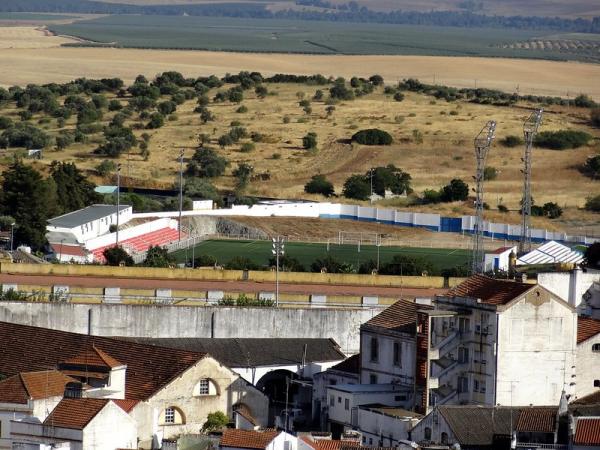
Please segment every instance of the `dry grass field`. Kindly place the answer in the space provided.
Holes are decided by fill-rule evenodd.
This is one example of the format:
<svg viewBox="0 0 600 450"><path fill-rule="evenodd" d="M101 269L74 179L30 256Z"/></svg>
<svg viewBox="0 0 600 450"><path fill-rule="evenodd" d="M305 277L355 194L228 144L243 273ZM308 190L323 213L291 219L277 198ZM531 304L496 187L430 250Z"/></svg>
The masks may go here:
<svg viewBox="0 0 600 450"><path fill-rule="evenodd" d="M150 77L163 71L176 70L187 76L233 73L243 70L258 71L264 74L284 73L305 74L319 73L336 76L368 76L378 72L389 82L395 82L404 78L417 78L429 83L435 82L458 87L487 87L512 92L518 89L521 94L569 96L585 93L600 101L600 65L583 63L491 58L412 56L372 56L269 54L190 51L145 50L104 48L64 48L20 49L0 48L0 85L8 86L32 83L65 82L79 77L98 78L119 76L129 83L140 73Z"/></svg>
<svg viewBox="0 0 600 450"><path fill-rule="evenodd" d="M76 42L70 38L52 35L42 27L20 26L7 26L5 27L0 27L0 50L11 49L16 49L20 50L27 49L45 49L53 47L59 47L63 44L67 43Z"/></svg>
<svg viewBox="0 0 600 450"><path fill-rule="evenodd" d="M334 183L339 194L345 179L352 174L368 172L368 168L392 163L410 173L416 193L432 188L436 189L457 177L471 182L475 164L472 140L487 120L494 119L498 122L497 140L509 135L520 135L523 121L528 114L527 105L512 107L497 107L461 102L435 101L424 95L409 93L403 102L396 102L379 90L365 97L337 104L335 112L328 118L323 102L312 101L313 112L307 116L298 105L299 92L311 99L317 87L292 84L272 84L267 86L272 95L260 100L249 90L243 103L249 110L245 113L237 113L238 104L218 103L209 105L217 120L203 126L194 110L195 102L189 101L179 107L174 119L160 129L146 131L151 134L149 161L145 161L135 152L122 156L124 184L171 187L178 171L177 156L180 148L186 148L186 158L192 157L199 133L210 134L214 148L219 136L227 132L232 122L236 121L250 133L257 132L266 136L265 142L256 143L256 149L248 154L239 151L242 142L218 151L232 163L224 176L214 181L219 188L232 189L236 181L230 172L243 162L251 164L256 173L270 173L271 180L251 182L246 194L285 198L323 198L304 194L303 187L313 174L322 173ZM533 194L537 204L553 201L565 208L564 220L577 224L598 222L598 216L580 210L587 196L600 191L599 183L580 174L577 167L600 149L596 139L596 144L575 150L558 151L535 149L533 169ZM521 168L521 148L505 148L496 142L487 164L499 169L498 179L486 183L486 200L493 209L486 214L490 219L519 223L518 213L504 214L494 211L498 202L512 209L518 208L522 183ZM542 130L573 129L583 130L598 136L597 130L587 128L585 109L552 107L546 113ZM63 151L47 151L41 167L54 160L73 161L94 176L94 167L101 161L91 153L101 140L100 135L87 144L76 144ZM395 143L388 147L370 147L352 144L347 141L357 129L382 128L393 135ZM473 213L469 203L411 207L416 210L433 211L453 215ZM317 152L307 152L302 147L302 136L311 131L317 133L319 145ZM562 229L561 222L535 218L534 224L551 229ZM382 201L382 205L403 207L403 199ZM412 130L420 130L424 143L415 143ZM94 179L99 183L113 183L113 179ZM44 125L51 133L55 128L54 122ZM67 122L67 127L75 127L73 118ZM103 120L109 121L113 113L107 113Z"/></svg>

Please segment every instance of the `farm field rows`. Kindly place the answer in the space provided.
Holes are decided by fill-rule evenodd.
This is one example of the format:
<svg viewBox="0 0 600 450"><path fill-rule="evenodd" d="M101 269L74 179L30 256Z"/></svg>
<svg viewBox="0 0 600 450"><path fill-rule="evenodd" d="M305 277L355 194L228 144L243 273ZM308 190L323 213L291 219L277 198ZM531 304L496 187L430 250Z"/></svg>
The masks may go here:
<svg viewBox="0 0 600 450"><path fill-rule="evenodd" d="M386 54L515 57L554 59L579 59L581 55L574 53L565 54L559 51L537 51L507 46L510 42L527 40L539 37L540 31L513 30L401 25L342 23L323 23L316 21L206 17L114 15L70 24L51 25L50 29L58 34L72 36L98 43L107 43L119 47L192 49L226 51L337 54Z"/></svg>
<svg viewBox="0 0 600 450"><path fill-rule="evenodd" d="M215 257L219 264L225 264L235 257L244 256L260 266L268 266L269 259L272 255L270 241L249 241L211 240L200 243L192 253L192 249L172 253L178 263L190 262L193 254L196 258L202 255L210 255ZM377 247L372 245L363 245L359 248L357 244L329 244L329 251L326 244L322 244L287 242L285 246L285 254L296 259L307 269L314 260L329 255L338 260L350 263L356 268L362 263L369 260L377 261ZM451 249L390 247L381 246L380 251L380 263L390 262L394 255L401 255L413 258L420 258L431 263L435 271L452 268L466 264L470 254L469 250Z"/></svg>

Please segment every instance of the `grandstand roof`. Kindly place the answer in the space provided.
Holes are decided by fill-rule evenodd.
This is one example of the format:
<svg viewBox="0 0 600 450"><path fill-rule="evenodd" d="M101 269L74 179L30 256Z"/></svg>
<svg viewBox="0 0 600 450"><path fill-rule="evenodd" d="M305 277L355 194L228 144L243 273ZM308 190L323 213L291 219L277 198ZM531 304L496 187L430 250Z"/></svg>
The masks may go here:
<svg viewBox="0 0 600 450"><path fill-rule="evenodd" d="M49 225L61 228L74 228L114 214L116 209L115 205L96 204L85 208L62 215L48 220ZM132 207L128 205L119 205L119 211L124 211Z"/></svg>
<svg viewBox="0 0 600 450"><path fill-rule="evenodd" d="M519 265L547 264L564 263L573 263L577 264L582 262L584 258L583 254L555 241L550 241L538 248L518 258L517 263Z"/></svg>

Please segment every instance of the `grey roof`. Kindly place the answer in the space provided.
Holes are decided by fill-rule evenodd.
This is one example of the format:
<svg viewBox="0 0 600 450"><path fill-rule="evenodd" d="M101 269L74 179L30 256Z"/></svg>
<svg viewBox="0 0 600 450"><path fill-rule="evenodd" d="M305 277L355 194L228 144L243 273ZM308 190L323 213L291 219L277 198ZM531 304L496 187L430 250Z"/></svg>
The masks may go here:
<svg viewBox="0 0 600 450"><path fill-rule="evenodd" d="M517 264L521 265L538 264L573 263L581 263L584 258L583 254L555 241L550 241L536 249L518 258Z"/></svg>
<svg viewBox="0 0 600 450"><path fill-rule="evenodd" d="M286 365L300 364L303 357L304 347L306 344L306 363L339 361L347 358L340 350L338 344L332 339L275 338L123 338L141 343L209 354L223 364L231 368Z"/></svg>
<svg viewBox="0 0 600 450"><path fill-rule="evenodd" d="M74 245L79 243L76 237L73 233L67 232L60 232L53 231L46 233L46 238L50 244L60 244L61 242L64 244L72 244Z"/></svg>
<svg viewBox="0 0 600 450"><path fill-rule="evenodd" d="M116 209L116 205L110 205L98 204L96 205L92 205L83 209L71 212L48 220L49 224L55 227L72 228L109 216L115 213ZM128 205L119 205L119 211L123 211L131 207Z"/></svg>

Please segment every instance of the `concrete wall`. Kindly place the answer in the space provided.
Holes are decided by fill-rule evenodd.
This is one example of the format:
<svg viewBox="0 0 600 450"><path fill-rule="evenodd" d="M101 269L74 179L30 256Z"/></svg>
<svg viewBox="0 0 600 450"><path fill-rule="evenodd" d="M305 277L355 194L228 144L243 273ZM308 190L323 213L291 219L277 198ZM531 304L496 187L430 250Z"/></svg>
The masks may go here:
<svg viewBox="0 0 600 450"><path fill-rule="evenodd" d="M399 383L407 385L412 385L414 381L416 354L416 342L414 338L405 334L392 335L367 331L361 333L362 348L361 357L361 383L366 384L370 384L370 375L373 374L377 376L377 383L382 384L395 383ZM372 338L376 338L378 343L378 361L373 361L371 357L371 342ZM393 359L394 353L394 343L400 344L400 365L395 365Z"/></svg>
<svg viewBox="0 0 600 450"><path fill-rule="evenodd" d="M594 381L600 381L600 351L592 351L593 344L600 345L600 335L596 335L577 345L576 375L575 396L579 398L597 391L599 387L594 387Z"/></svg>
<svg viewBox="0 0 600 450"><path fill-rule="evenodd" d="M600 273L591 271L589 272L584 272L578 269L570 272L554 273L542 273L538 274L538 284L544 287L580 310L579 312L585 312L586 305L583 298L590 289L594 283L600 283Z"/></svg>
<svg viewBox="0 0 600 450"><path fill-rule="evenodd" d="M246 308L161 306L113 305L110 304L93 305L57 303L0 302L0 321L36 326L80 333L88 333L88 315L91 310L91 334L106 336L155 337L214 337L229 338L240 337L273 338L333 338L348 355L359 351L359 326L379 313L381 309L327 309L323 308L305 309Z"/></svg>
<svg viewBox="0 0 600 450"><path fill-rule="evenodd" d="M378 412L359 407L358 412L358 427L363 436L363 444L386 447L395 447L399 445L399 440L408 440L408 432L418 421L418 419L403 418L395 417Z"/></svg>

